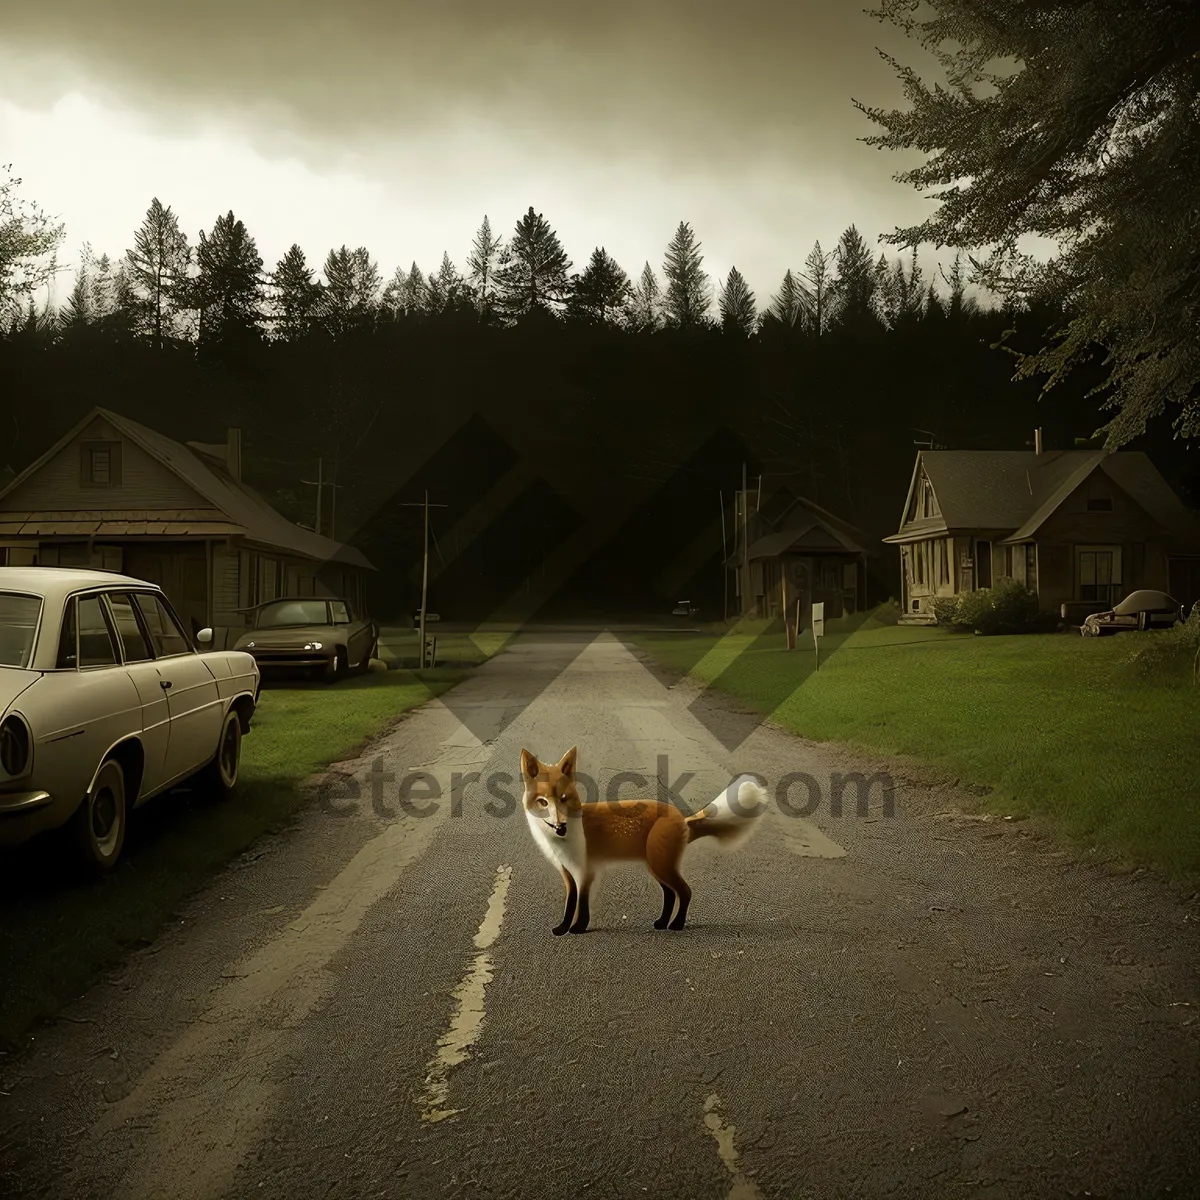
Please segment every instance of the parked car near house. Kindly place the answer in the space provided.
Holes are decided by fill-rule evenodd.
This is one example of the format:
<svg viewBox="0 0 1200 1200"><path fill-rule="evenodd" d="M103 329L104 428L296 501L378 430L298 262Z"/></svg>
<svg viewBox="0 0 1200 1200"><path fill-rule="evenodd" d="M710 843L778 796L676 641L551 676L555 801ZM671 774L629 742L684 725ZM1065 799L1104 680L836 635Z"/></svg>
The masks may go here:
<svg viewBox="0 0 1200 1200"><path fill-rule="evenodd" d="M0 846L13 847L44 831L67 827L76 853L90 867L109 870L118 861L124 844L129 811L197 774L216 792L229 793L237 782L242 736L248 731L258 698L260 674L252 656L237 651L197 651L161 588L114 572L53 567L0 567Z"/></svg>
<svg viewBox="0 0 1200 1200"><path fill-rule="evenodd" d="M1088 615L1080 627L1082 636L1099 636L1127 630L1145 630L1157 628L1168 628L1186 619L1184 607L1172 597L1162 591L1142 589L1133 592L1113 608Z"/></svg>
<svg viewBox="0 0 1200 1200"><path fill-rule="evenodd" d="M331 682L349 674L365 671L378 652L379 629L375 622L364 614L356 613L347 599L309 597L272 600L249 610L250 630L235 642L235 648L251 654L263 672L283 671L312 674Z"/></svg>

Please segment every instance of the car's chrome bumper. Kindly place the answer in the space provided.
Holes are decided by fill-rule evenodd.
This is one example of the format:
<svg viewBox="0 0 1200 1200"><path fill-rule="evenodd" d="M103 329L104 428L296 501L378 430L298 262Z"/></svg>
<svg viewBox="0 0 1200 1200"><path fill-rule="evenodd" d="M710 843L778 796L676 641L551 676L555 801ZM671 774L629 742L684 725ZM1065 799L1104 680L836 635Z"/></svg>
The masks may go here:
<svg viewBox="0 0 1200 1200"><path fill-rule="evenodd" d="M296 652L272 652L254 653L255 660L261 672L275 669L290 668L307 668L325 666L330 662L333 654L300 651Z"/></svg>
<svg viewBox="0 0 1200 1200"><path fill-rule="evenodd" d="M11 793L0 793L0 818L9 815L22 815L44 807L52 803L53 799L49 793L41 790Z"/></svg>

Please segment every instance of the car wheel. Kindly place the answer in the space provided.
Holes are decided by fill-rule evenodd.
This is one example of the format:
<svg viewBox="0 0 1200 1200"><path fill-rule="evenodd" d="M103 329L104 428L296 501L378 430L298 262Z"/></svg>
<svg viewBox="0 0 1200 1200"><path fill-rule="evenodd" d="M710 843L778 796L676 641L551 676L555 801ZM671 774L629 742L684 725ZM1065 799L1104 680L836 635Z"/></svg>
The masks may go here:
<svg viewBox="0 0 1200 1200"><path fill-rule="evenodd" d="M236 711L232 710L226 714L222 727L216 755L203 774L203 781L207 789L221 796L228 796L236 786L240 764L240 756L242 740L242 722Z"/></svg>
<svg viewBox="0 0 1200 1200"><path fill-rule="evenodd" d="M378 643L377 639L369 648L357 668L357 673L366 673L369 669L372 660L378 657Z"/></svg>
<svg viewBox="0 0 1200 1200"><path fill-rule="evenodd" d="M116 864L122 851L126 833L127 811L124 771L117 759L108 759L101 765L92 786L72 818L70 829L76 854L86 868L99 871L111 870Z"/></svg>
<svg viewBox="0 0 1200 1200"><path fill-rule="evenodd" d="M325 669L323 676L324 682L333 683L348 673L348 664L346 650L339 647Z"/></svg>

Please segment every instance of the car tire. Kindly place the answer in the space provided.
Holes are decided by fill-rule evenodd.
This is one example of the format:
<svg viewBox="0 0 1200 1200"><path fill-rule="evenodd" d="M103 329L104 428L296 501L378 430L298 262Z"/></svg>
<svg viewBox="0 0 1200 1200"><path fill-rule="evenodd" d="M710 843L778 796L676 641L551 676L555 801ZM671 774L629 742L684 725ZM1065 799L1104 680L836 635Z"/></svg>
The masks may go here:
<svg viewBox="0 0 1200 1200"><path fill-rule="evenodd" d="M242 737L242 727L240 715L232 709L225 715L215 756L202 773L201 780L206 790L220 797L225 797L231 794L236 787L240 765Z"/></svg>
<svg viewBox="0 0 1200 1200"><path fill-rule="evenodd" d="M364 674L368 672L373 659L377 658L378 654L378 641L376 640L370 647L356 669L356 674Z"/></svg>
<svg viewBox="0 0 1200 1200"><path fill-rule="evenodd" d="M333 683L348 674L348 663L346 650L339 647L323 673L322 677L325 683Z"/></svg>
<svg viewBox="0 0 1200 1200"><path fill-rule="evenodd" d="M119 761L111 757L102 763L90 789L71 819L70 832L76 856L83 866L90 871L105 872L114 869L120 857L126 836L127 809L124 771Z"/></svg>

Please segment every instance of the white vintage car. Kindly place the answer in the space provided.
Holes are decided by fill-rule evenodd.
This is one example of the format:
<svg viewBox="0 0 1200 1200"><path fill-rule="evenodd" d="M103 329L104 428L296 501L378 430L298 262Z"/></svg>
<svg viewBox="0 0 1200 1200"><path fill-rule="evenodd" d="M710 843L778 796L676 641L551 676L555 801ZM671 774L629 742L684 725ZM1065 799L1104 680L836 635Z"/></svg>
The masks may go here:
<svg viewBox="0 0 1200 1200"><path fill-rule="evenodd" d="M237 781L242 735L248 730L257 702L261 675L251 655L234 651L197 651L160 587L110 572L49 567L0 567L0 847L12 847L43 831L66 826L83 861L92 868L111 869L122 852L130 809L201 771L207 785L221 792L231 791ZM196 640L202 645L212 642L211 631L201 630Z"/></svg>

